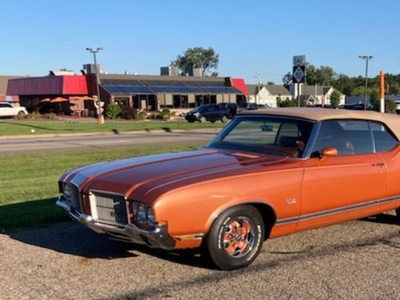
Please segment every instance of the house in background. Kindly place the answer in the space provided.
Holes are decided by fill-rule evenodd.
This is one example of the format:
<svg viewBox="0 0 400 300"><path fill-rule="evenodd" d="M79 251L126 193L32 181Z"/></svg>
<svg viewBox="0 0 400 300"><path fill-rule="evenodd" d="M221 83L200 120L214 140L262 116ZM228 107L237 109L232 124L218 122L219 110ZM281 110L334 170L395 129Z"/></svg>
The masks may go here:
<svg viewBox="0 0 400 300"><path fill-rule="evenodd" d="M293 97L293 99L297 99L297 95L300 94L300 99L305 100L308 106L327 106L331 105L330 97L335 90L340 94L340 98L339 105L344 105L346 101L346 95L335 89L331 86L313 85L308 85L300 84L299 89L296 84L295 86L291 85L290 87Z"/></svg>
<svg viewBox="0 0 400 300"><path fill-rule="evenodd" d="M292 96L289 90L288 90L282 85L265 85L247 84L248 94L248 102L253 102L259 104L265 104L271 107L277 107L277 99L286 100L291 100Z"/></svg>

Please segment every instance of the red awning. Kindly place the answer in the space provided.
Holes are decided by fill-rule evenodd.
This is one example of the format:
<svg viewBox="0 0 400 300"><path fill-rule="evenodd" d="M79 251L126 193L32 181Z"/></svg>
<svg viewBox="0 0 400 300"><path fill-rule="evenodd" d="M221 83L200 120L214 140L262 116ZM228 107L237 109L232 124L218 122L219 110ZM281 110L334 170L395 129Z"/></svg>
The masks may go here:
<svg viewBox="0 0 400 300"><path fill-rule="evenodd" d="M231 82L233 87L234 87L240 91L245 95L248 95L248 90L244 79L238 78L231 78Z"/></svg>
<svg viewBox="0 0 400 300"><path fill-rule="evenodd" d="M63 94L66 95L87 95L88 93L88 88L86 78L86 76L82 75L75 75L73 76L62 76L63 78Z"/></svg>

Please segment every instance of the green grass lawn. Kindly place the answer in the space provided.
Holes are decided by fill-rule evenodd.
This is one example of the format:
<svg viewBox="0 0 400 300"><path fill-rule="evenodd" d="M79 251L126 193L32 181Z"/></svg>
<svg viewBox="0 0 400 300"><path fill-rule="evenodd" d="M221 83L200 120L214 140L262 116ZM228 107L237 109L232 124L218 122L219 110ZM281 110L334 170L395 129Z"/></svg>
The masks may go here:
<svg viewBox="0 0 400 300"><path fill-rule="evenodd" d="M118 121L106 120L104 124L97 124L95 119L79 119L69 118L71 119L34 121L30 120L0 120L0 136L17 135L28 135L70 133L76 133L113 132L117 131L121 132L126 131L147 131L162 130L166 131L199 129L206 128L221 128L227 124L219 122L211 123L189 123L183 120L173 121L148 120L146 121Z"/></svg>
<svg viewBox="0 0 400 300"><path fill-rule="evenodd" d="M42 226L56 222L64 221L68 219L64 211L54 204L58 196L58 187L57 183L58 179L66 170L80 166L102 161L138 156L169 152L173 152L184 151L197 148L203 144L195 143L193 144L171 145L165 145L137 148L112 148L99 150L71 151L44 153L2 154L1 159L0 186L0 232L7 232L25 228ZM95 126L104 126L100 125L95 124Z"/></svg>

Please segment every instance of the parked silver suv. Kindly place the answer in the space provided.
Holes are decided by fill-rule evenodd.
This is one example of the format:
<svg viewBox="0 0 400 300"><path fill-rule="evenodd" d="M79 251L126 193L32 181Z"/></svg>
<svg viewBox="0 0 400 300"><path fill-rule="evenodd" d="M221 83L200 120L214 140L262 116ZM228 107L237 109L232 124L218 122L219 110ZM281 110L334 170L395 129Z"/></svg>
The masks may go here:
<svg viewBox="0 0 400 300"><path fill-rule="evenodd" d="M0 102L0 117L22 117L28 114L28 113L25 107L21 106L15 106L15 107L11 104L7 102Z"/></svg>

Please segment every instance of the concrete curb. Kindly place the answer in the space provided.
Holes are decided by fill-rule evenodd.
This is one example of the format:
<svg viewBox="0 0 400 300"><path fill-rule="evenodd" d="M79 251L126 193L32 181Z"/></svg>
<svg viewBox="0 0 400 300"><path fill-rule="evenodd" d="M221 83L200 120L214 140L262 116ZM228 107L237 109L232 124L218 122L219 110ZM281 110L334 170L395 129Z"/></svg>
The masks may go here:
<svg viewBox="0 0 400 300"><path fill-rule="evenodd" d="M18 135L0 136L0 140L17 139L25 139L44 138L69 136L84 136L107 135L116 135L114 134L123 135L141 134L162 133L187 132L206 132L208 133L213 132L218 133L222 128L205 128L203 129L179 129L167 131L168 130L139 130L135 131L107 132L101 132L79 133L65 133L43 134L39 134L33 133L30 135Z"/></svg>

